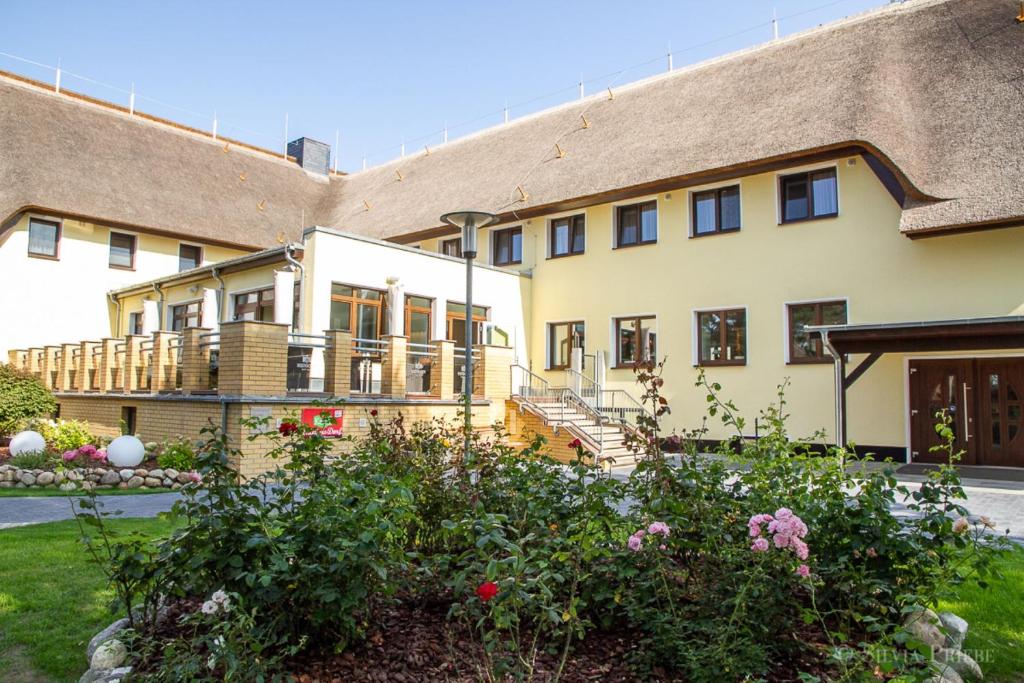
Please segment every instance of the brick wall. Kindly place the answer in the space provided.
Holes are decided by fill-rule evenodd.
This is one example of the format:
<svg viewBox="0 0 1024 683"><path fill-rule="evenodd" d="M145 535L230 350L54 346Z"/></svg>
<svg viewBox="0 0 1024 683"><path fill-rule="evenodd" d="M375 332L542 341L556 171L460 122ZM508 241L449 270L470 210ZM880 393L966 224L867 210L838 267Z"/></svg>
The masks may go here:
<svg viewBox="0 0 1024 683"><path fill-rule="evenodd" d="M525 445L531 442L534 434L541 434L548 440L542 451L561 462L571 462L575 457L575 451L569 448L568 443L576 438L567 430L563 429L556 432L541 419L527 411L520 412L519 407L514 401L508 399L505 403L505 425L510 434L510 438Z"/></svg>

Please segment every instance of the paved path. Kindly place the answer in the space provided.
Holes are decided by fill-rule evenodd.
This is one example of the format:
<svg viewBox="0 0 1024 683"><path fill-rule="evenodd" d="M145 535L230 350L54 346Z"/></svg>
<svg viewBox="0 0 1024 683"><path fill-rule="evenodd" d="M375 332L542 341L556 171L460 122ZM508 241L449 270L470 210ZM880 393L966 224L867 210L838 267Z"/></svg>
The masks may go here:
<svg viewBox="0 0 1024 683"><path fill-rule="evenodd" d="M962 483L968 498L965 505L973 517L984 515L994 520L999 531L1009 528L1011 538L1024 544L1024 482L1009 482L973 479L964 479ZM59 497L22 497L0 498L0 529L37 523L70 519L72 515L67 498ZM181 494L175 493L135 495L100 496L105 511L112 512L121 509L123 517L155 517L158 513L169 510ZM899 479L913 489L925 477L918 475L900 475ZM616 467L612 475L621 478L627 477L631 467ZM897 513L906 509L901 505L897 505Z"/></svg>

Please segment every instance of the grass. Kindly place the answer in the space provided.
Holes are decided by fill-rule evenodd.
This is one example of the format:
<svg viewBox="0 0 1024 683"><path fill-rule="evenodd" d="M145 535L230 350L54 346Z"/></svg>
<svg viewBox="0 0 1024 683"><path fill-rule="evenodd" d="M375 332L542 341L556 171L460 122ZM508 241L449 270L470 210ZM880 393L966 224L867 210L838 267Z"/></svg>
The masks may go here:
<svg viewBox="0 0 1024 683"><path fill-rule="evenodd" d="M0 530L0 681L76 681L89 666L84 652L90 638L116 618L107 608L113 596L99 568L88 562L86 554L79 541L79 531L75 521L64 521ZM165 535L173 528L169 522L158 519L117 519L108 522L119 534L135 530L151 536Z"/></svg>
<svg viewBox="0 0 1024 683"><path fill-rule="evenodd" d="M70 495L77 496L85 496L84 492L80 490L68 492L50 488L17 488L7 489L0 489L0 498L11 497L54 497ZM142 495L162 493L173 493L172 488L148 489L96 489L97 495Z"/></svg>
<svg viewBox="0 0 1024 683"><path fill-rule="evenodd" d="M951 611L965 619L970 624L964 649L981 664L987 680L1007 683L1024 681L1024 585L1024 548L1019 547L999 560L999 569L1004 578L991 581L987 589L980 588L973 582L960 586L956 599L945 601L939 605L940 611Z"/></svg>

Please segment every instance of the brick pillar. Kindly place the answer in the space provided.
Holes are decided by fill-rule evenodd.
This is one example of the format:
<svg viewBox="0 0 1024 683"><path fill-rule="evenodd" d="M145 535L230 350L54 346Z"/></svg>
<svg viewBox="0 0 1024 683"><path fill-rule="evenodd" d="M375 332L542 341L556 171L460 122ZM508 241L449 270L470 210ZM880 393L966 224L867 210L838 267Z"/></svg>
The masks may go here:
<svg viewBox="0 0 1024 683"><path fill-rule="evenodd" d="M25 350L15 350L11 349L8 353L9 360L8 361L9 365L19 370L23 370L27 369L27 362L28 352Z"/></svg>
<svg viewBox="0 0 1024 683"><path fill-rule="evenodd" d="M431 396L444 400L451 400L455 399L454 382L454 348L455 342L451 340L436 340L431 343L435 354L434 365L431 371L431 385L430 390Z"/></svg>
<svg viewBox="0 0 1024 683"><path fill-rule="evenodd" d="M248 321L235 321L221 324L220 333L219 377L218 391L223 395L271 396L284 396L287 392L287 353L289 324Z"/></svg>
<svg viewBox="0 0 1024 683"><path fill-rule="evenodd" d="M41 374L41 380L46 387L52 390L56 388L54 374L58 369L59 354L60 346L45 346L40 368Z"/></svg>
<svg viewBox="0 0 1024 683"><path fill-rule="evenodd" d="M72 372L77 370L77 363L74 357L74 351L79 348L79 344L66 343L61 345L57 363L57 379L55 383L55 391L64 392L68 392L72 390Z"/></svg>
<svg viewBox="0 0 1024 683"><path fill-rule="evenodd" d="M406 373L408 337L396 335L388 335L382 338L387 344L387 350L382 366L381 393L385 396L389 396L393 398L406 398Z"/></svg>
<svg viewBox="0 0 1024 683"><path fill-rule="evenodd" d="M209 390L209 377L210 347L201 345L203 341L201 335L211 332L210 328L196 327L188 327L183 330L181 362L182 366L182 393L189 394Z"/></svg>
<svg viewBox="0 0 1024 683"><path fill-rule="evenodd" d="M110 392L114 390L115 386L114 374L119 371L116 345L121 342L119 338L103 338L100 343L101 354L97 368L97 389L101 392Z"/></svg>
<svg viewBox="0 0 1024 683"><path fill-rule="evenodd" d="M92 390L92 383L90 379L90 375L97 371L97 365L94 361L93 354L98 342L92 341L82 341L79 345L76 372L76 389L78 393L82 393Z"/></svg>
<svg viewBox="0 0 1024 683"><path fill-rule="evenodd" d="M338 330L327 330L324 332L326 339L326 347L324 351L325 368L324 391L334 397L346 399L350 397L351 387L352 337L350 332Z"/></svg>
<svg viewBox="0 0 1024 683"><path fill-rule="evenodd" d="M481 382L474 381L475 390L486 399L501 401L508 399L511 394L511 367L513 360L513 349L507 346L485 345L479 345L481 357L478 374Z"/></svg>
<svg viewBox="0 0 1024 683"><path fill-rule="evenodd" d="M164 331L158 331L153 333L152 374L151 392L156 393L164 391L173 391L175 387L177 356L176 349L171 348L171 341L181 336L176 332Z"/></svg>
<svg viewBox="0 0 1024 683"><path fill-rule="evenodd" d="M25 370L40 378L41 366L41 354L43 349L39 347L33 347L26 350L26 361Z"/></svg>
<svg viewBox="0 0 1024 683"><path fill-rule="evenodd" d="M149 336L137 335L129 335L125 337L124 359L121 368L121 385L123 393L130 393L140 389L139 369L143 367L143 361L141 355L141 346L143 342L148 340Z"/></svg>

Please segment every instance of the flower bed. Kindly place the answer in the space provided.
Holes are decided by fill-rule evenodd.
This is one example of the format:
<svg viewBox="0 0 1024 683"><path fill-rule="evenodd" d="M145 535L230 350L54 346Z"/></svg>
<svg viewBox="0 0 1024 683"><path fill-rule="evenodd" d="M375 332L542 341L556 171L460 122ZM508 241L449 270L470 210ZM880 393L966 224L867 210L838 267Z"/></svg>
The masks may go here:
<svg viewBox="0 0 1024 683"><path fill-rule="evenodd" d="M1000 543L983 524L967 522L956 472L948 466L929 476L907 504L916 516L897 519L890 508L906 492L889 472L850 472L840 451L816 458L786 437L781 403L764 411L768 434L742 452L749 467L739 472L690 452L674 467L662 458L657 418L667 412L657 367L640 368L645 401L655 412L630 439L643 461L627 482L605 476L579 444L568 468L540 454L541 438L521 451L474 436L468 453L461 453L461 433L443 422L412 425L371 421L370 434L344 460L333 461L331 443L300 423L284 422L270 454L283 462L278 472L243 483L228 465L233 453L216 431L196 455L206 494L187 484L176 512L186 523L163 542L92 543L122 604L134 606L123 658L145 680L252 680L294 676L301 680L764 680L771 681L926 677L950 641L924 610L960 581L985 577ZM742 425L716 385L704 384L712 414L741 431ZM103 515L93 508L90 521L103 532ZM251 422L253 432L266 433L268 425ZM951 441L947 423L938 426Z"/></svg>

